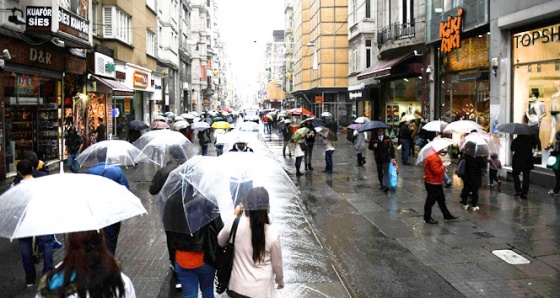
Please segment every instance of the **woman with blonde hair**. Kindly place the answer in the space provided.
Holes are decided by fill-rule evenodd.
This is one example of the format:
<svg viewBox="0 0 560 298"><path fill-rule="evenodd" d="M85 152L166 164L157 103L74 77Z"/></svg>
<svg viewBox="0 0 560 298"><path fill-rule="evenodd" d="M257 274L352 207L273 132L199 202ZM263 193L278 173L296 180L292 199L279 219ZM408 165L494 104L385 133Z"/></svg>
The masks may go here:
<svg viewBox="0 0 560 298"><path fill-rule="evenodd" d="M248 193L244 203L237 206L234 212L234 216L240 216L235 238L235 244L233 266L227 294L231 297L275 297L275 282L277 285L276 290L284 287L281 245L279 232L276 226L270 224L269 215L269 196L267 190L262 187L255 187ZM218 235L218 244L223 247L228 240L234 220L225 225ZM246 216L241 216L244 210Z"/></svg>
<svg viewBox="0 0 560 298"><path fill-rule="evenodd" d="M54 269L43 276L40 281L36 298L45 297L100 297L105 298L120 297L129 298L136 297L134 288L130 279L122 273L120 265L113 255L108 250L103 232L91 231L70 233L67 235L66 254L62 263Z"/></svg>

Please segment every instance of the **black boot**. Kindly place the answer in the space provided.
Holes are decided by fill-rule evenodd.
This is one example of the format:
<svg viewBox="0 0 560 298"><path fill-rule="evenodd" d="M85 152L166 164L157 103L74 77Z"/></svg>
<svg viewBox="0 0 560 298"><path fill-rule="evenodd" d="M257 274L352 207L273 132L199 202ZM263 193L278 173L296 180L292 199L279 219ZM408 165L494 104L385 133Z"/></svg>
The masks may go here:
<svg viewBox="0 0 560 298"><path fill-rule="evenodd" d="M313 169L310 163L309 165L308 163L307 168L310 170L308 171L313 171Z"/></svg>
<svg viewBox="0 0 560 298"><path fill-rule="evenodd" d="M296 176L300 176L304 175L300 170L300 165L296 165Z"/></svg>
<svg viewBox="0 0 560 298"><path fill-rule="evenodd" d="M305 164L305 169L307 172L308 168L308 164Z"/></svg>

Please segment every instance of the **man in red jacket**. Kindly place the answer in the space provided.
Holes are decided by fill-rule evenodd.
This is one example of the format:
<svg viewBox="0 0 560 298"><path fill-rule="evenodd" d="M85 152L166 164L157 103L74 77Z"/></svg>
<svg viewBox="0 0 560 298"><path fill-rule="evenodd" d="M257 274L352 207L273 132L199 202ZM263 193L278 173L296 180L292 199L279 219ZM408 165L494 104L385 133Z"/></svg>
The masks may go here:
<svg viewBox="0 0 560 298"><path fill-rule="evenodd" d="M440 152L433 151L431 155L430 153L424 161L424 178L427 195L426 201L424 207L424 222L430 224L436 224L439 222L431 217L432 209L433 205L437 202L440 209L444 216L444 220L453 220L459 218L451 214L446 205L445 200L445 196L443 188L444 173L445 167L439 155Z"/></svg>

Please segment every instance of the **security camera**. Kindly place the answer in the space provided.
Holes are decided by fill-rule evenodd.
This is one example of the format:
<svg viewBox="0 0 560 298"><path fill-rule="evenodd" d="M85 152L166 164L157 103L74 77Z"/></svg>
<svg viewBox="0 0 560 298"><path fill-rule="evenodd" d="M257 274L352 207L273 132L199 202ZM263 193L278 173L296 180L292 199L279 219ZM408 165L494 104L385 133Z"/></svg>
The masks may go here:
<svg viewBox="0 0 560 298"><path fill-rule="evenodd" d="M11 60L11 56L8 49L4 49L3 52L3 58L7 60Z"/></svg>

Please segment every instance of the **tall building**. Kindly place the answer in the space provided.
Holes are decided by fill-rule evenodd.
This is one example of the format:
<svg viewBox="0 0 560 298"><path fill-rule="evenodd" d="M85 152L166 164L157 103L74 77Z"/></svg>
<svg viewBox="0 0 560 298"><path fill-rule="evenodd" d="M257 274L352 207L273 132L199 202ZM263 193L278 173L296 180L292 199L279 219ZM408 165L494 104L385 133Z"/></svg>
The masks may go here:
<svg viewBox="0 0 560 298"><path fill-rule="evenodd" d="M333 1L303 0L294 2L293 9L293 32L294 42L299 45L294 55L297 59L293 77L294 88L292 94L299 102L317 115L328 111L343 125L351 123L352 104L347 101L348 75L348 0Z"/></svg>

